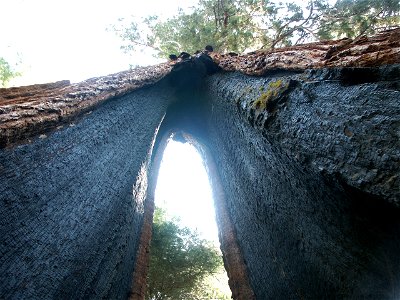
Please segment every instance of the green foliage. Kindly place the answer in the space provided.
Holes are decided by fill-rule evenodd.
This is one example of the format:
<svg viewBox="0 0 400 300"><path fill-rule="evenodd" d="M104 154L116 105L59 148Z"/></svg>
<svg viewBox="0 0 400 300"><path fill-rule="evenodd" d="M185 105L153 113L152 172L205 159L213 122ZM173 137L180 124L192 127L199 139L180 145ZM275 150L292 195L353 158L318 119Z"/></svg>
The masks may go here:
<svg viewBox="0 0 400 300"><path fill-rule="evenodd" d="M0 87L6 87L6 86L10 79L22 75L18 72L14 71L10 65L4 58L0 57Z"/></svg>
<svg viewBox="0 0 400 300"><path fill-rule="evenodd" d="M365 34L372 34L381 29L388 29L394 27L399 26L400 22L400 2L397 0L338 0L334 6L328 10L326 12L321 18L320 25L318 29L318 37L325 39L329 39L341 37L346 37L353 38Z"/></svg>
<svg viewBox="0 0 400 300"><path fill-rule="evenodd" d="M204 288L209 284L205 280L209 275L218 272L222 267L222 259L217 249L211 244L205 240L199 238L198 234L192 231L187 228L183 228L178 225L177 220L168 220L165 213L162 209L156 208L153 225L153 233L151 244L149 273L147 283L147 292L146 299L158 300L167 299L179 300L180 299L211 299L206 293L214 293L213 299L228 299L210 288Z"/></svg>
<svg viewBox="0 0 400 300"><path fill-rule="evenodd" d="M174 18L163 21L154 16L141 20L137 20L128 26L114 29L120 36L125 44L123 48L129 51L143 45L156 49L160 57L166 57L171 53L192 52L203 49L205 45L210 44L219 52L225 52L230 51L241 52L252 49L281 47L314 40L327 39L346 37L353 38L363 34L371 34L379 30L392 28L400 24L400 2L396 0L338 0L332 7L327 0L308 0L307 5L299 6L290 1L268 0L199 0L199 4L193 12L187 14L181 10Z"/></svg>

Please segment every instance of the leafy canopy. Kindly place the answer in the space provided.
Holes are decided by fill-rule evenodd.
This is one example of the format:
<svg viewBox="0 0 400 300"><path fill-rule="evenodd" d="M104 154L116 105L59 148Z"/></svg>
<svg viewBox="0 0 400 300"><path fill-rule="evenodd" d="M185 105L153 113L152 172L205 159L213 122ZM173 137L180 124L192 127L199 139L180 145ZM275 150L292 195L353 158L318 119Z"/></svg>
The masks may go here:
<svg viewBox="0 0 400 300"><path fill-rule="evenodd" d="M198 234L185 227L183 228L178 225L177 220L168 220L164 210L156 208L154 219L151 245L150 252L150 260L149 273L147 281L147 292L146 299L157 300L171 299L175 300L184 299L214 299L230 299L220 294L217 290L213 290L205 279L210 275L217 273L222 267L222 259L217 249L209 242L203 239L199 238Z"/></svg>
<svg viewBox="0 0 400 300"><path fill-rule="evenodd" d="M8 62L2 57L0 57L0 87L6 87L6 86L10 79L22 75L18 72L14 71Z"/></svg>
<svg viewBox="0 0 400 300"><path fill-rule="evenodd" d="M210 44L219 52L234 51L241 52L252 49L281 47L311 41L346 37L352 38L399 26L400 22L400 2L396 0L338 0L332 5L326 0L310 0L301 6L291 1L284 2L277 0L200 0L198 5L190 14L180 10L176 16L167 20L159 20L156 15L142 19L133 19L128 25L124 24L124 20L120 18L119 23L113 26L113 30L120 36L123 42L122 48L126 51L132 51L144 46L154 48L161 57L166 57L171 53L179 53L183 51L192 53Z"/></svg>

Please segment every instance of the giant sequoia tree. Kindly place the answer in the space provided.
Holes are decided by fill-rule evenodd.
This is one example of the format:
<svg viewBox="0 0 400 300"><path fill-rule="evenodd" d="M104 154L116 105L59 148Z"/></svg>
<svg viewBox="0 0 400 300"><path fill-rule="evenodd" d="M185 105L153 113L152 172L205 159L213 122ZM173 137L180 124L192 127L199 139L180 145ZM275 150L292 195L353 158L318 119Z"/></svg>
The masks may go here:
<svg viewBox="0 0 400 300"><path fill-rule="evenodd" d="M194 52L208 44L212 45L219 51L237 51L242 52L250 49L271 48L296 44L314 40L339 38L346 37L353 38L361 35L399 26L400 22L400 4L398 0L337 0L335 4L331 5L329 0L289 1L284 2L276 0L200 0L195 10L191 13L186 13L181 10L178 15L165 21L161 21L155 16L148 17L141 20L135 19L128 24L123 22L112 27L123 40L122 48L129 52L141 46L151 47L156 50L160 56L166 56L171 53L178 53L182 51Z"/></svg>

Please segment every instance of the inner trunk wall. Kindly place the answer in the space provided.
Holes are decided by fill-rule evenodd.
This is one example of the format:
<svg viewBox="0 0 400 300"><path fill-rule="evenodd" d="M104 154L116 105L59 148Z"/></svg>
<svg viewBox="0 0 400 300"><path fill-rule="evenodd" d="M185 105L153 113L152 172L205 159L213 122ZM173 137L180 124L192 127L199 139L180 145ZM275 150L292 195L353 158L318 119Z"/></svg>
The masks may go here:
<svg viewBox="0 0 400 300"><path fill-rule="evenodd" d="M310 109L313 104L298 97L299 93L294 91L296 103L290 102L281 109L290 118L281 117L279 110L273 120L260 129L249 121L248 116L243 110L241 100L254 94L260 94L260 87L266 85L271 78L254 78L232 73L214 75L206 80L204 92L209 101L210 112L208 121L209 135L209 147L216 162L218 171L226 194L227 203L237 234L237 239L246 262L251 284L257 299L297 299L344 298L395 299L399 296L398 291L399 258L397 254L399 247L399 214L397 208L387 204L383 199L376 199L365 194L344 189L337 181L313 168L314 160L299 163L294 152L287 151L276 138L268 135L269 125L274 128L275 135L280 127L287 132L291 121L290 112ZM316 151L309 150L309 155L322 159L320 152L329 159L330 153L323 150L323 144L313 144L313 134L334 144L335 136L321 130L309 116L300 116L299 124L308 135L284 135L286 145L311 143ZM331 108L349 117L358 110L343 110L339 103L345 99L334 99ZM333 86L337 90L337 82L320 82L317 89L326 89L326 95ZM353 87L351 93L363 92L363 88ZM355 99L354 106L360 105L361 99ZM331 116L325 115L326 119L321 121L329 122ZM373 134L374 126L368 130ZM297 74L287 75L296 78ZM395 101L394 97L387 101Z"/></svg>
<svg viewBox="0 0 400 300"><path fill-rule="evenodd" d="M143 217L143 194L134 190L135 186L143 191L147 174L146 165L157 129L173 96L171 87L164 81L150 88L142 89L120 98L110 100L74 124L68 125L43 139L38 138L30 144L0 150L0 220L1 224L0 265L0 299L83 299L126 299L129 293Z"/></svg>
<svg viewBox="0 0 400 300"><path fill-rule="evenodd" d="M388 147L385 151L396 149L396 141L386 142L395 136L398 94L390 83L385 90L372 83L347 87L315 77L310 89L299 84L279 108L277 118L267 122L262 116L252 124L249 120L243 100L258 94L271 78L257 78L234 74L218 74L205 79L203 94L197 93L202 75L189 68L171 81L181 91L178 96L165 81L147 89L140 90L121 98L109 100L79 121L31 144L0 150L0 232L2 240L0 247L0 298L15 299L92 298L123 299L128 297L143 221L143 205L150 154L156 130L171 103L178 98L185 101L176 105L178 110L166 115L166 128L186 130L207 147L214 161L224 191L227 207L256 299L347 298L397 299L399 283L399 211L383 199L373 197L345 184L354 170L351 159L347 161L343 169L338 162L366 139L361 135L346 142L342 127L332 127L330 116L322 114L321 123L312 122L314 115L305 117L300 112L309 113L325 103L311 102L309 97L322 91L329 96L329 87L365 96L346 98L346 109L339 105L343 99L339 97L331 99L331 112L344 112L338 117L354 118L352 102L358 105L358 112L365 110L376 117L380 101L391 104L383 111L383 118L374 118L361 132L372 132L375 140ZM369 148L365 146L363 152L354 156L396 170L395 155L382 165ZM396 190L369 185L367 191L389 194L386 199L396 199ZM335 165L338 172L350 169L342 184L335 180ZM368 93L379 96L368 97L374 101L373 111L361 103ZM330 148L319 147L322 140L327 145L335 144L336 138L343 143ZM368 170L368 164L359 166L360 170ZM369 179L368 174L360 173L360 178ZM355 123L349 131L357 134ZM330 135L326 134L328 128L335 128ZM296 74L289 75L294 80L299 80ZM277 74L274 79L287 76Z"/></svg>

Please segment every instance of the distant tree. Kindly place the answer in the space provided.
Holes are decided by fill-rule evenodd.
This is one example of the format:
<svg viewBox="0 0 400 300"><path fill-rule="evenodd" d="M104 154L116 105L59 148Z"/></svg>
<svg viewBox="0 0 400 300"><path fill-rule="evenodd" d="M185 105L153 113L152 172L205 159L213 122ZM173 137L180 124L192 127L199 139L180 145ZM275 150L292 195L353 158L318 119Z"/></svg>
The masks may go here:
<svg viewBox="0 0 400 300"><path fill-rule="evenodd" d="M287 46L304 42L347 37L348 38L355 38L364 34L373 34L380 30L390 29L400 25L400 2L397 0L337 0L333 6L330 6L326 0L309 0L307 6L301 7L295 4L288 2L284 8L282 5L273 5L269 7L269 11L264 20L264 23L272 34L270 42L264 45L266 47Z"/></svg>
<svg viewBox="0 0 400 300"><path fill-rule="evenodd" d="M14 71L8 62L2 57L0 57L0 87L6 87L6 86L10 79L22 75L18 72Z"/></svg>
<svg viewBox="0 0 400 300"><path fill-rule="evenodd" d="M177 53L184 51L193 53L197 50L203 49L205 45L210 44L218 51L235 51L242 52L249 49L281 47L311 41L344 37L353 38L363 34L370 34L380 30L396 27L400 25L400 2L396 0L337 0L333 6L326 0L308 0L307 5L300 6L291 1L267 0L199 0L199 4L192 13L186 13L180 10L177 16L162 22L155 16L131 22L129 26L121 26L115 25L113 28L123 40L123 49L130 51L140 46L146 46L157 50L160 56L166 57L171 53Z"/></svg>
<svg viewBox="0 0 400 300"><path fill-rule="evenodd" d="M394 28L400 26L400 1L396 0L338 0L335 5L324 13L320 18L320 25L317 33L320 38L325 39L329 39L341 37L346 37L353 38L365 34L372 34L380 30L384 30Z"/></svg>
<svg viewBox="0 0 400 300"><path fill-rule="evenodd" d="M258 9L255 4L258 1L250 0L242 0L243 5L239 5L238 0L200 0L199 5L192 13L188 14L180 10L177 15L172 18L165 21L160 21L158 17L154 16L143 19L137 19L132 21L128 25L124 24L125 19L121 19L112 28L121 38L123 42L122 49L128 52L145 45L158 51L160 57L166 57L171 53L179 53L183 51L192 53L203 48L210 43L216 51L236 51L241 52L253 44L255 33L262 37L262 31L258 30L258 26L252 16ZM255 11L246 11L251 7Z"/></svg>
<svg viewBox="0 0 400 300"><path fill-rule="evenodd" d="M146 299L152 300L208 299L229 299L213 291L205 280L211 274L218 272L222 267L222 259L217 249L211 244L205 240L200 238L197 233L193 232L187 228L183 228L178 225L176 220L167 220L165 212L161 209L157 208L155 212L151 245L150 252L150 260L149 273L147 281L147 292Z"/></svg>

